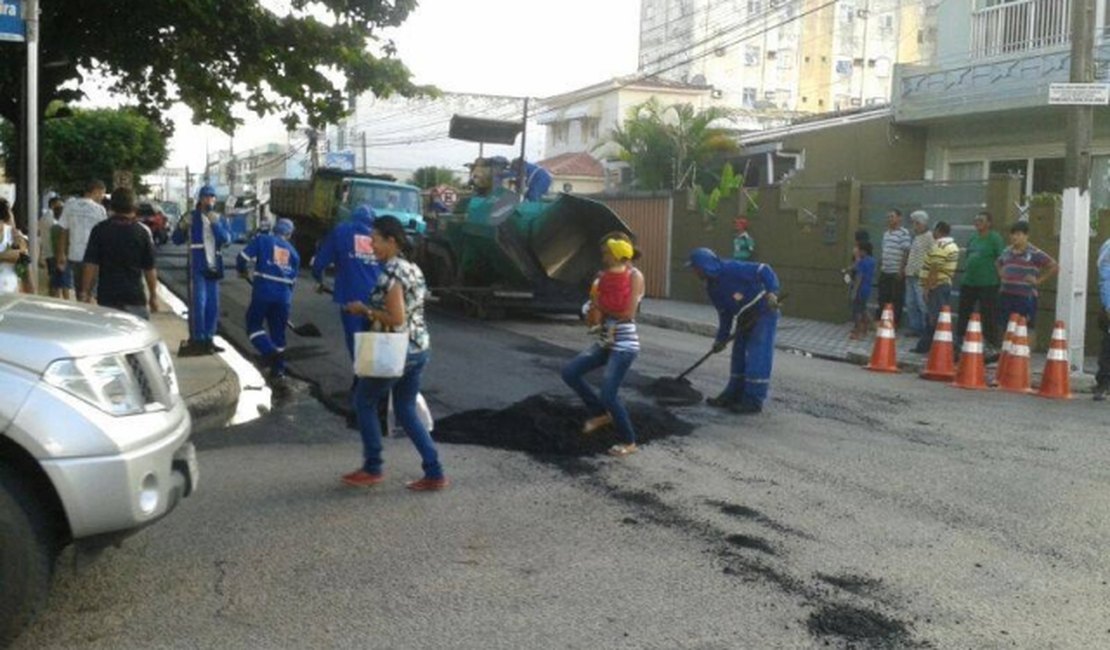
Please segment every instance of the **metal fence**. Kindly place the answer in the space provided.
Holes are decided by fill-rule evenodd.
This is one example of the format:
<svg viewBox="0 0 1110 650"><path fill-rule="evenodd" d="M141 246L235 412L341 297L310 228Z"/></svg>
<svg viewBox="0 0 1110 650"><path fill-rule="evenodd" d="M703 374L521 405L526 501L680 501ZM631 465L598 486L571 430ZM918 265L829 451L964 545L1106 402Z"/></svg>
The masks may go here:
<svg viewBox="0 0 1110 650"><path fill-rule="evenodd" d="M653 298L667 298L670 293L670 263L671 255L673 198L669 196L620 196L599 195L591 197L606 205L617 214L634 233L637 247L642 253L636 265L644 275L646 296Z"/></svg>

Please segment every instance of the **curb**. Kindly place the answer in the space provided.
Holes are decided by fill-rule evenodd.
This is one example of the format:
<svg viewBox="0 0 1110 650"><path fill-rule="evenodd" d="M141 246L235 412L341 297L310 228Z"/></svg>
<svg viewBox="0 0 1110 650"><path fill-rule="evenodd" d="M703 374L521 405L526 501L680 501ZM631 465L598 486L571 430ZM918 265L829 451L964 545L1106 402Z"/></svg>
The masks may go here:
<svg viewBox="0 0 1110 650"><path fill-rule="evenodd" d="M222 428L232 419L238 406L238 397L241 392L241 388L237 374L225 365L224 377L213 386L188 396L183 396L193 424L193 433Z"/></svg>

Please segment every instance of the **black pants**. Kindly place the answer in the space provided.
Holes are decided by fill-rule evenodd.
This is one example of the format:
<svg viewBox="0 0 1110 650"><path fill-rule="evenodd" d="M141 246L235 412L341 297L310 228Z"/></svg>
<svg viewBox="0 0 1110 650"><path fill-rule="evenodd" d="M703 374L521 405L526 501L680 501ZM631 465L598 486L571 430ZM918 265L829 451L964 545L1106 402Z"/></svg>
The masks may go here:
<svg viewBox="0 0 1110 650"><path fill-rule="evenodd" d="M1110 387L1110 320L1104 310L1100 315L1098 321L1102 336L1100 353L1098 361L1098 371L1096 377L1097 385L1104 387Z"/></svg>
<svg viewBox="0 0 1110 650"><path fill-rule="evenodd" d="M978 305L985 341L997 349L1002 345L998 325L997 310L999 285L977 287L973 286L961 286L960 291L958 311L958 323L956 331L957 346L963 341L968 321Z"/></svg>
<svg viewBox="0 0 1110 650"><path fill-rule="evenodd" d="M878 307L876 315L876 321L881 322L883 308L888 304L892 304L894 313L894 326L896 330L901 320L904 303L905 281L903 277L896 273L880 273L878 287Z"/></svg>

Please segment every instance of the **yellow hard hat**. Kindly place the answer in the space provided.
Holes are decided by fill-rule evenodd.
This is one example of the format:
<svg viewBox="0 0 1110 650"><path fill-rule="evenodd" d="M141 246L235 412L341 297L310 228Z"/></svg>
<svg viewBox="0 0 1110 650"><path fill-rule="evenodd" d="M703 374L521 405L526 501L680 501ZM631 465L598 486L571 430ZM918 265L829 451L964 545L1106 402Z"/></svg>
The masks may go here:
<svg viewBox="0 0 1110 650"><path fill-rule="evenodd" d="M610 253L618 260L629 260L633 258L634 254L634 249L631 243L623 240L610 238L606 241L606 245Z"/></svg>

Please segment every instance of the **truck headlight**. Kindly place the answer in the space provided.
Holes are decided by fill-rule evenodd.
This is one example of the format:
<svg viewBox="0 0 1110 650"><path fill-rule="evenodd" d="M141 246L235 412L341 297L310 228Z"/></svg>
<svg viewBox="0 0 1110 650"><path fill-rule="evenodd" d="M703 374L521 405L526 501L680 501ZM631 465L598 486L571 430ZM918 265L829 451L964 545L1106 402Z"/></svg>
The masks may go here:
<svg viewBox="0 0 1110 650"><path fill-rule="evenodd" d="M173 364L171 355L168 348L164 342L159 342L154 349L158 364L166 384L168 390L171 395L176 396L180 394L178 382Z"/></svg>
<svg viewBox="0 0 1110 650"><path fill-rule="evenodd" d="M132 415L144 412L144 402L141 387L121 355L59 360L48 366L43 379L49 384L74 396L114 416Z"/></svg>

